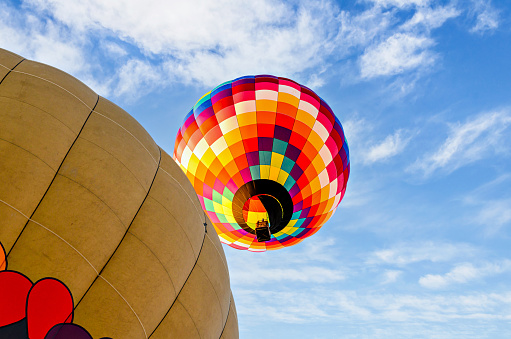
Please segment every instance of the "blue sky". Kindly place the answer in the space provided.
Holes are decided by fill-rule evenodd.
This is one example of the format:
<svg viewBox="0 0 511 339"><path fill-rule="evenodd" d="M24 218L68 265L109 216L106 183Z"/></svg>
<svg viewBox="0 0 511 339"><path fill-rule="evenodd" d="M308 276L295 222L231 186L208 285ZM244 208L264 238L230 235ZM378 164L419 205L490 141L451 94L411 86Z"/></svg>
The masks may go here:
<svg viewBox="0 0 511 339"><path fill-rule="evenodd" d="M175 136L183 117L203 94L220 83L247 74L272 74L293 79L314 89L332 108L343 124L350 147L351 174L346 195L335 214L318 233L292 248L258 254L235 250L225 245L242 338L454 338L508 338L511 334L511 130L511 6L508 1L470 0L448 0L244 1L194 1L132 0L114 1L92 0L3 0L0 4L0 46L31 59L47 63L67 71L135 116L163 149L172 154Z"/></svg>

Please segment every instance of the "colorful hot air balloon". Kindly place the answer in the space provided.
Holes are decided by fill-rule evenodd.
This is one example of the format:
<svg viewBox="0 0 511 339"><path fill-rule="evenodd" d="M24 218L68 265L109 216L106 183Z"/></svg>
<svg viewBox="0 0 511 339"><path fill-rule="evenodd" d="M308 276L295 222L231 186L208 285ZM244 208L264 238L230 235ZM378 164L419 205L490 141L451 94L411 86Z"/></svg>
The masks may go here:
<svg viewBox="0 0 511 339"><path fill-rule="evenodd" d="M222 242L235 248L253 251L262 251L294 245L317 231L335 211L345 192L350 169L348 145L341 124L325 101L308 88L288 79L265 75L242 77L222 84L203 96L188 114L177 136L173 157L186 174L193 185L203 207L213 223ZM258 232L269 222L269 235Z"/></svg>

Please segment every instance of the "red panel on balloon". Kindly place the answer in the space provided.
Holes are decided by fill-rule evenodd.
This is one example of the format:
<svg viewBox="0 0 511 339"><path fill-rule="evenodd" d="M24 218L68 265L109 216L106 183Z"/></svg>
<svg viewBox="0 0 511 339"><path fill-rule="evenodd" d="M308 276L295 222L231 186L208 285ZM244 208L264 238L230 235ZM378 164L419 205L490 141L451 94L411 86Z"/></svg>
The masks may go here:
<svg viewBox="0 0 511 339"><path fill-rule="evenodd" d="M27 303L27 320L29 339L44 339L47 332L54 326L58 324L71 322L73 315L73 300L70 292L66 286L58 280L51 278L46 278L37 282L32 288L29 293Z"/></svg>
<svg viewBox="0 0 511 339"><path fill-rule="evenodd" d="M8 325L19 321L25 318L27 296L32 285L32 283L25 275L12 271L0 271L0 327Z"/></svg>

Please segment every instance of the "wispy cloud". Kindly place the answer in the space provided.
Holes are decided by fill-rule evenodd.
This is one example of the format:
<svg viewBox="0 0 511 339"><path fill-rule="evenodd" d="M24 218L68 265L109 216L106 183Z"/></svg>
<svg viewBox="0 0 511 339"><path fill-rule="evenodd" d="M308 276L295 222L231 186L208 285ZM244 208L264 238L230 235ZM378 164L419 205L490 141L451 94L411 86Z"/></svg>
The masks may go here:
<svg viewBox="0 0 511 339"><path fill-rule="evenodd" d="M505 150L510 145L506 145L507 136L509 132L508 128L511 124L511 114L508 108L498 111L490 112L482 114L463 123L450 124L450 131L449 135L442 145L434 152L427 155L419 159L407 169L412 172L421 172L426 178L438 170L445 170L448 174L463 166L474 162L488 156Z"/></svg>
<svg viewBox="0 0 511 339"><path fill-rule="evenodd" d="M503 199L499 200L492 200L481 202L479 205L480 209L471 221L486 227L486 231L485 232L487 236L492 236L496 234L503 226L511 223L511 199Z"/></svg>
<svg viewBox="0 0 511 339"><path fill-rule="evenodd" d="M244 270L236 274L235 282L247 285L253 285L270 284L276 282L289 282L318 283L331 283L340 281L345 279L344 275L337 270L327 268L310 266L302 266L298 268L275 268L264 266L255 266L251 265L250 270Z"/></svg>
<svg viewBox="0 0 511 339"><path fill-rule="evenodd" d="M233 285L253 286L262 286L268 284L270 285L276 282L283 283L304 283L327 284L335 283L344 280L346 276L343 268L339 266L339 262L334 258L338 257L338 249L333 239L329 238L317 238L312 241L307 242L297 248L292 249L292 254L285 251L255 254L248 252L243 252L237 251L233 256L231 250L226 251L231 271L231 280ZM282 266L278 263L286 263Z"/></svg>
<svg viewBox="0 0 511 339"><path fill-rule="evenodd" d="M470 263L463 263L456 266L450 271L444 275L428 274L419 279L419 284L424 287L432 289L444 288L452 284L460 284L467 283L470 281L488 276L502 273L511 269L511 260L503 260L505 261L494 263L486 263L479 266L475 266Z"/></svg>
<svg viewBox="0 0 511 339"><path fill-rule="evenodd" d="M402 152L410 140L412 136L403 136L405 135L404 131L400 129L393 134L388 136L380 143L371 147L366 154L364 158L364 163L369 164L374 163L379 161L383 161L392 157Z"/></svg>
<svg viewBox="0 0 511 339"><path fill-rule="evenodd" d="M371 122L365 119L361 118L353 117L354 118L344 120L342 124L344 126L346 137L350 145L350 151L352 148L351 144L354 144L355 147L360 144L368 133L371 132L374 127Z"/></svg>
<svg viewBox="0 0 511 339"><path fill-rule="evenodd" d="M438 262L444 262L452 260L456 258L473 256L476 252L476 249L467 244L436 243L431 242L421 243L401 244L390 248L374 251L369 257L367 261L368 264L389 264L401 266L423 261Z"/></svg>
<svg viewBox="0 0 511 339"><path fill-rule="evenodd" d="M473 8L471 11L476 19L476 24L469 30L473 33L483 34L483 33L496 30L498 28L500 19L499 16L499 11L493 7L490 0L472 0Z"/></svg>
<svg viewBox="0 0 511 339"><path fill-rule="evenodd" d="M462 12L452 5L447 6L429 7L421 7L414 13L413 17L404 23L401 27L402 30L411 30L424 29L427 31L437 28L441 27L448 19L454 18L460 15Z"/></svg>
<svg viewBox="0 0 511 339"><path fill-rule="evenodd" d="M360 162L366 164L370 164L388 159L403 152L414 134L410 131L405 129L398 129L392 134L388 135L382 140L375 140L374 133L376 126L372 122L354 117L343 122L347 140L350 144L350 149L355 157L358 155L360 159L353 158L355 162Z"/></svg>
<svg viewBox="0 0 511 339"><path fill-rule="evenodd" d="M120 68L118 75L119 82L113 93L117 96L129 95L133 100L152 90L153 89L164 82L161 71L159 72L152 66L148 63L141 60L132 59Z"/></svg>
<svg viewBox="0 0 511 339"><path fill-rule="evenodd" d="M389 76L414 71L421 71L434 64L438 56L431 48L436 44L431 35L431 30L441 27L447 20L459 16L461 12L452 5L444 6L432 6L429 1L378 0L373 2L382 7L394 6L401 9L415 7L414 15L404 23L397 26L393 34L380 42L369 45L361 56L359 61L361 78L369 79L381 76Z"/></svg>
<svg viewBox="0 0 511 339"><path fill-rule="evenodd" d="M23 56L29 58L58 67L68 72L76 74L87 70L89 67L82 52L84 40L79 36L73 35L70 30L63 26L50 21L46 22L37 17L16 11L3 2L0 5L0 15L2 19L0 22L0 46L8 50L24 54Z"/></svg>
<svg viewBox="0 0 511 339"><path fill-rule="evenodd" d="M387 270L384 272L383 279L383 284L388 284L396 282L403 273L403 271L397 270Z"/></svg>
<svg viewBox="0 0 511 339"><path fill-rule="evenodd" d="M429 4L431 0L367 0L377 5L381 6L386 7L394 6L400 8L406 8L414 6L425 6Z"/></svg>
<svg viewBox="0 0 511 339"><path fill-rule="evenodd" d="M369 47L361 57L360 60L361 76L368 79L380 76L397 74L414 69L431 65L435 60L435 55L426 49L435 44L431 38L424 36L416 36L411 34L397 33L378 45Z"/></svg>
<svg viewBox="0 0 511 339"><path fill-rule="evenodd" d="M466 223L480 225L484 227L484 235L488 237L495 236L499 233L504 226L511 225L511 193L508 188L511 182L511 173L505 173L467 193L464 194L461 200L470 210L466 217Z"/></svg>
<svg viewBox="0 0 511 339"><path fill-rule="evenodd" d="M323 322L334 321L341 326L349 326L355 322L360 329L366 324L372 324L371 329L377 329L375 333L369 333L369 337L380 337L381 331L390 326L394 335L406 326L411 335L422 327L426 334L435 323L465 319L475 322L482 321L480 325L485 328L487 319L498 319L506 321L509 319L508 311L511 306L511 295L507 293L452 294L447 296L433 295L423 295L419 296L402 293L386 294L360 293L338 290L324 290L316 288L311 288L305 293L288 289L268 291L259 289L255 290L246 290L236 295L240 301L238 311L241 316L245 316L251 319L266 314L265 318L275 322L317 324ZM257 302L263 297L267 300L272 300L271 304L261 305ZM437 328L433 333L439 333ZM401 337L416 337L405 335ZM396 323L400 324L397 328Z"/></svg>

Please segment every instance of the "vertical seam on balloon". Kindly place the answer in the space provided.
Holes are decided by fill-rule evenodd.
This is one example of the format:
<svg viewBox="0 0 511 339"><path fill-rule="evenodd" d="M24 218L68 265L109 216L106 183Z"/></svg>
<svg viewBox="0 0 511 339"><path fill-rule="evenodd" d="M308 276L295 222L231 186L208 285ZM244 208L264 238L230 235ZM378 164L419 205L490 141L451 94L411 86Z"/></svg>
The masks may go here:
<svg viewBox="0 0 511 339"><path fill-rule="evenodd" d="M222 259L222 263L223 263L228 273L228 268L226 260L225 261ZM213 246L221 258L223 258L222 257L220 253L218 250L218 249L213 243ZM209 240L213 242L213 240L211 239Z"/></svg>
<svg viewBox="0 0 511 339"><path fill-rule="evenodd" d="M77 303L73 310L74 311L85 297L99 277L109 284L119 295L126 303L130 309L131 309L138 320L143 330L147 339L147 334L145 328L137 314L128 302L109 281L106 280L101 274L115 254L119 248L129 231L129 230L145 202L148 197L157 175L160 168L159 166L161 161L161 150L159 147L160 156L157 168L150 186L144 199L140 205L136 213L127 229L125 233L119 242L119 243L96 277L90 285L86 291Z"/></svg>
<svg viewBox="0 0 511 339"><path fill-rule="evenodd" d="M220 310L221 313L223 313L221 301L216 290L214 285L213 284L211 280L207 274L201 266L201 265L196 266L203 272L211 286L214 292L217 299ZM221 315L223 319L223 314L222 314Z"/></svg>
<svg viewBox="0 0 511 339"><path fill-rule="evenodd" d="M180 289L171 305L161 320L155 328L147 338L150 338L161 324L168 314L172 308L176 301L178 301L178 298L181 292L185 286L187 282L195 268L199 260L205 240L206 236L206 232L204 232L204 235L199 253L193 266L188 276L183 284ZM192 320L193 323L193 318L190 316ZM200 337L200 332L199 335Z"/></svg>
<svg viewBox="0 0 511 339"><path fill-rule="evenodd" d="M137 140L140 144L149 154L153 160L154 162L159 164L159 161L156 160L151 153L138 138L134 136L131 132L124 127L123 126L112 119L96 111L93 112L111 121L123 129L129 134L136 140ZM161 150L160 152L160 161L161 159Z"/></svg>
<svg viewBox="0 0 511 339"><path fill-rule="evenodd" d="M162 168L161 169L161 170L173 179L181 188L192 202L194 206L199 213L203 211L204 210L200 209L196 206L196 202L192 199L188 193L184 188L179 182L177 179L176 179L169 173Z"/></svg>
<svg viewBox="0 0 511 339"><path fill-rule="evenodd" d="M95 105L91 110L89 114L85 120L82 126L75 139L69 148L57 170L55 174L42 197L29 218L27 222L19 234L8 253L7 256L11 253L24 231L35 214L40 205L46 196L48 192L55 180L61 168L70 152L73 147L78 139L93 111L99 101L99 95Z"/></svg>
<svg viewBox="0 0 511 339"><path fill-rule="evenodd" d="M86 190L103 203L112 213L117 218L121 225L125 226L121 219L113 209L104 201L97 195L88 188L86 187L82 184L65 175L61 174L57 174L75 183L80 186Z"/></svg>
<svg viewBox="0 0 511 339"><path fill-rule="evenodd" d="M219 337L219 339L221 338L223 334L227 324L228 319L230 314L232 298L232 295L230 295L229 300L229 306L226 319L225 320L223 328L221 333Z"/></svg>
<svg viewBox="0 0 511 339"><path fill-rule="evenodd" d="M16 64L12 69L2 64L0 64L3 67L7 69L9 69L9 70L5 76L0 80L0 84L2 84L2 83L7 76L21 63L25 60L27 59L24 58Z"/></svg>
<svg viewBox="0 0 511 339"><path fill-rule="evenodd" d="M134 234L133 232L129 231L130 234L144 245L153 255L158 261L161 265L167 274L172 285L174 292L176 292L175 286L173 281L167 269L160 259L147 244Z"/></svg>
<svg viewBox="0 0 511 339"><path fill-rule="evenodd" d="M192 322L197 333L200 339L201 338L202 338L201 334L197 326L197 325L186 307L178 300L177 301L183 308L186 313L189 317Z"/></svg>
<svg viewBox="0 0 511 339"><path fill-rule="evenodd" d="M131 310L136 317L140 324L144 332L145 337L148 338L146 330L141 320L138 315L127 300L124 297L114 286L113 284L112 284L105 278L100 274L99 276L102 279L113 288L116 293L122 298ZM73 310L74 311L75 307Z"/></svg>
<svg viewBox="0 0 511 339"><path fill-rule="evenodd" d="M178 219L160 202L153 197L150 197L157 203L173 218L182 230L186 237L188 241L188 243L193 254L194 256L195 254L195 253L189 237L184 228L180 223ZM160 168L161 170L161 167Z"/></svg>
<svg viewBox="0 0 511 339"><path fill-rule="evenodd" d="M129 167L127 166L113 154L108 151L108 150L94 142L86 138L82 137L81 138L81 139L91 143L92 144L96 146L102 150L107 153L120 163L124 168L130 172L135 179L140 185L141 187L144 191L146 190L144 186L137 176L133 173Z"/></svg>

